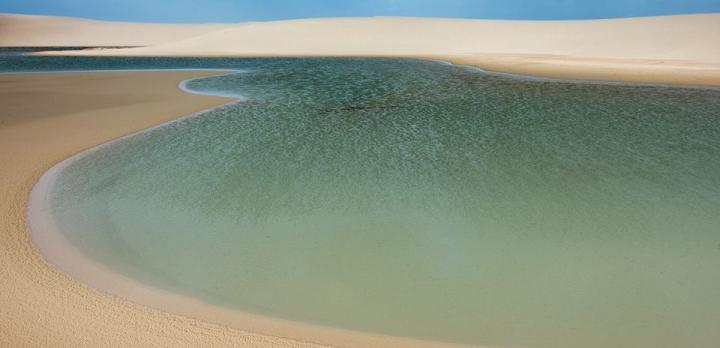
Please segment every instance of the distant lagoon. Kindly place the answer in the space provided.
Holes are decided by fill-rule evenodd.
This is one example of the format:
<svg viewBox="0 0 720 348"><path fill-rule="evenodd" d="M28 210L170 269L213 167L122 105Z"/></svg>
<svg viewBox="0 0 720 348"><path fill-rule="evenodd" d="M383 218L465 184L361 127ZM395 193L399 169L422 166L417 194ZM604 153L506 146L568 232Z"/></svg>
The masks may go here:
<svg viewBox="0 0 720 348"><path fill-rule="evenodd" d="M497 76L462 67L411 59L120 58L21 57L0 55L0 71L198 68L233 68L234 73L189 81L183 85L194 92L240 96L242 100L132 136L75 157L58 172L48 193L49 215L64 236L86 256L127 277L212 304L267 316L366 332L441 341L504 346L555 347L712 347L720 337L720 90L545 81Z"/></svg>

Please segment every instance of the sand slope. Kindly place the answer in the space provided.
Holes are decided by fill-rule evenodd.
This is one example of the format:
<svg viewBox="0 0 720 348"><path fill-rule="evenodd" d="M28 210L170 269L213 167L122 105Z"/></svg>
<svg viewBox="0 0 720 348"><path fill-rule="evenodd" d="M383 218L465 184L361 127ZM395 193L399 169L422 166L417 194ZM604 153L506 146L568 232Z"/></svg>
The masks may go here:
<svg viewBox="0 0 720 348"><path fill-rule="evenodd" d="M65 17L25 15L7 14L0 14L0 47L83 46L143 46L179 40L228 27L222 24L162 24L114 22Z"/></svg>

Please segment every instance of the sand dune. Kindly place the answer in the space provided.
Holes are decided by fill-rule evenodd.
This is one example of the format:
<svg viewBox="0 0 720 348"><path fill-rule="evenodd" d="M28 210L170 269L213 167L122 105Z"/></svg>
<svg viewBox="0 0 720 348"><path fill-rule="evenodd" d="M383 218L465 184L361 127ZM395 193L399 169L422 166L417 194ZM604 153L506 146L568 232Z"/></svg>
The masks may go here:
<svg viewBox="0 0 720 348"><path fill-rule="evenodd" d="M223 55L245 54L268 55L438 55L497 53L508 54L539 54L607 58L686 60L720 64L720 15L692 15L682 16L584 21L506 21L387 17L310 19L254 23L226 28L178 41L114 52L118 54Z"/></svg>
<svg viewBox="0 0 720 348"><path fill-rule="evenodd" d="M0 47L32 47L55 46L144 46L179 40L228 27L223 24L163 24L114 22L64 17L6 14L0 14Z"/></svg>
<svg viewBox="0 0 720 348"><path fill-rule="evenodd" d="M707 85L720 85L720 13L620 19L572 21L517 21L392 17L307 19L220 25L190 25L144 24L93 21L69 18L8 15L0 15L0 46L77 45L139 45L144 47L49 53L54 54L146 56L368 56L433 58L474 65L484 69L545 77Z"/></svg>

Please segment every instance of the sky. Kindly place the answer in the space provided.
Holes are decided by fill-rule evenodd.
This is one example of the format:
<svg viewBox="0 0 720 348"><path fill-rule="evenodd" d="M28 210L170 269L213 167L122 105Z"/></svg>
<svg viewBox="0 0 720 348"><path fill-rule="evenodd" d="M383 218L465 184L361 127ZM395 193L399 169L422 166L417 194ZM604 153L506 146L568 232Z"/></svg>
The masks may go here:
<svg viewBox="0 0 720 348"><path fill-rule="evenodd" d="M315 17L354 16L415 16L495 19L589 19L715 12L720 12L720 0L0 0L0 12L70 16L110 20L153 22L230 22L255 21Z"/></svg>

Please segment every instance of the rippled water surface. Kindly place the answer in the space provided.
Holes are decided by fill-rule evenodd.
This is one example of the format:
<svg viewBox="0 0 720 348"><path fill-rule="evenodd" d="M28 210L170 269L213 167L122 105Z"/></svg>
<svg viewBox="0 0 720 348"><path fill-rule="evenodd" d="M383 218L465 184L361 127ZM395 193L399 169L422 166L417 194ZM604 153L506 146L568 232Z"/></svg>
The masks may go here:
<svg viewBox="0 0 720 348"><path fill-rule="evenodd" d="M62 171L50 193L53 217L68 239L89 256L128 276L215 304L276 317L376 333L479 344L539 347L716 347L720 335L720 91L712 90L532 81L492 76L465 68L415 60L333 59L160 59L90 60L82 67L235 67L243 72L191 81L186 87L197 91L243 95L248 101L226 106L128 138L83 156ZM77 67L79 59L13 60L15 70Z"/></svg>

